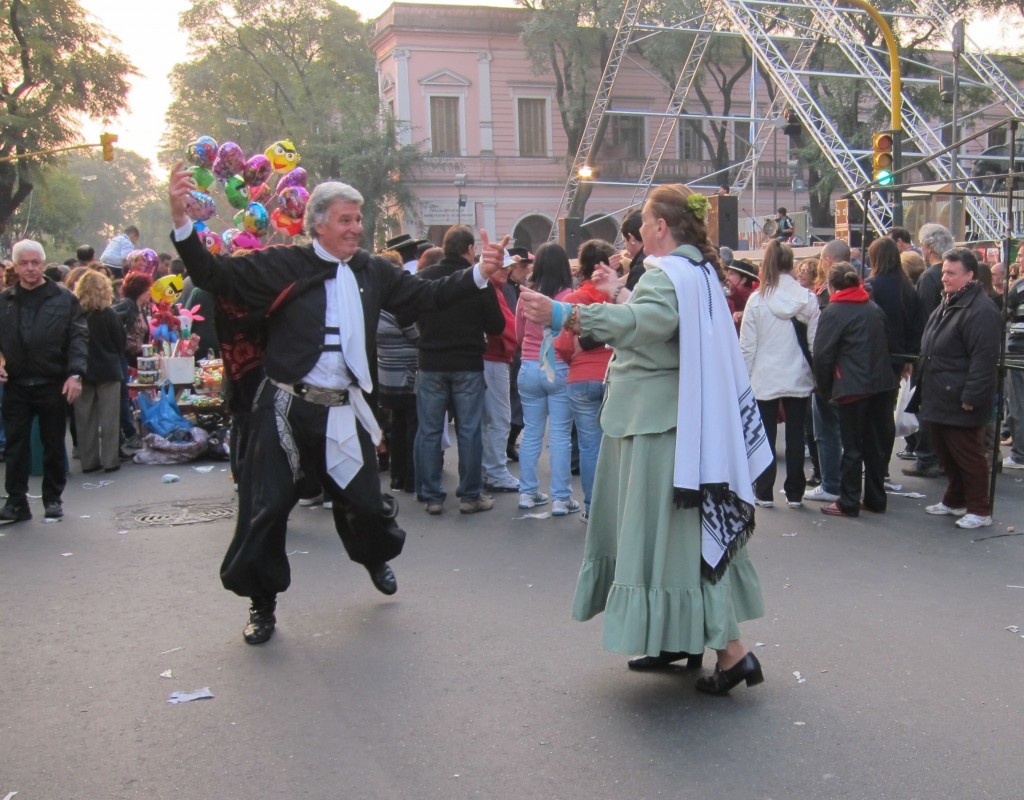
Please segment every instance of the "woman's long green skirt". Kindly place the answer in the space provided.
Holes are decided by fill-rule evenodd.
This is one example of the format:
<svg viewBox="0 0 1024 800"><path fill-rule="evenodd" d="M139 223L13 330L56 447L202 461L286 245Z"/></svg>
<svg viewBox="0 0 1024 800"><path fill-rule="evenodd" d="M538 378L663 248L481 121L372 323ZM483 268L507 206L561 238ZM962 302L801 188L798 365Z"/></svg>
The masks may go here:
<svg viewBox="0 0 1024 800"><path fill-rule="evenodd" d="M744 547L737 552L722 578L713 585L701 576L701 533L698 509L677 509L673 503L672 475L674 462L675 430L660 434L602 439L595 479L584 557L574 600L573 619L584 622L604 610L603 648L627 654L658 655L661 651L699 653L705 648L724 649L728 640L739 639L739 622L763 616L763 600L758 576Z"/></svg>

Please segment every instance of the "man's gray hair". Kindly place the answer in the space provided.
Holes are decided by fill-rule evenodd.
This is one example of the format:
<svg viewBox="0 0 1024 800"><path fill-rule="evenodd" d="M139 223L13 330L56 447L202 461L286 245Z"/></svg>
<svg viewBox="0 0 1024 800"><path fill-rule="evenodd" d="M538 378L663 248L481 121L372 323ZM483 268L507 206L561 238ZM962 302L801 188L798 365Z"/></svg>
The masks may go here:
<svg viewBox="0 0 1024 800"><path fill-rule="evenodd" d="M17 262L17 261L22 252L35 252L39 254L41 260L45 262L46 258L45 252L42 245L34 240L24 239L15 243L12 249L12 261Z"/></svg>
<svg viewBox="0 0 1024 800"><path fill-rule="evenodd" d="M326 221L327 211L334 203L339 202L354 203L360 206L364 203L364 198L356 189L349 185L341 182L330 181L319 184L312 193L308 202L306 218L308 231L315 237L315 225Z"/></svg>
<svg viewBox="0 0 1024 800"><path fill-rule="evenodd" d="M941 257L944 253L953 248L955 244L953 236L949 229L938 223L926 223L920 229L918 235L918 242L922 249L927 249L936 256Z"/></svg>
<svg viewBox="0 0 1024 800"><path fill-rule="evenodd" d="M823 246L821 253L822 257L826 257L830 258L833 264L840 262L849 262L851 258L851 249L849 243L840 239L833 239Z"/></svg>

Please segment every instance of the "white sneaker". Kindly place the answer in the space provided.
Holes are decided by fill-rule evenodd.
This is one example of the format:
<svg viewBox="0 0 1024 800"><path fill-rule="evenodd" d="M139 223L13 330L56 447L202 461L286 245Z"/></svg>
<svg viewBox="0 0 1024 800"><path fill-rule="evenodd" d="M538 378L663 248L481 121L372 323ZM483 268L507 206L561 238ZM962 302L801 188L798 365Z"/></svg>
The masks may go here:
<svg viewBox="0 0 1024 800"><path fill-rule="evenodd" d="M576 513L580 511L581 507L578 501L571 497L564 500L554 500L552 504L552 516L564 516L572 513Z"/></svg>
<svg viewBox="0 0 1024 800"><path fill-rule="evenodd" d="M1024 470L1024 463L1020 463L1013 460L1012 456L1008 456L1002 461L1002 465L1004 469Z"/></svg>
<svg viewBox="0 0 1024 800"><path fill-rule="evenodd" d="M964 517L967 513L966 508L951 508L940 502L926 507L925 512L932 515Z"/></svg>
<svg viewBox="0 0 1024 800"><path fill-rule="evenodd" d="M546 504L549 499L547 495L540 492L534 493L520 493L518 507L521 509L527 509Z"/></svg>
<svg viewBox="0 0 1024 800"><path fill-rule="evenodd" d="M585 524L589 522L589 510L582 510L580 517L580 522Z"/></svg>
<svg viewBox="0 0 1024 800"><path fill-rule="evenodd" d="M322 507L327 510L332 510L333 508L333 501L327 500L323 502Z"/></svg>
<svg viewBox="0 0 1024 800"><path fill-rule="evenodd" d="M774 500L765 500L755 499L755 506L763 508L774 508Z"/></svg>
<svg viewBox="0 0 1024 800"><path fill-rule="evenodd" d="M299 506L304 507L310 507L322 504L324 499L323 492L314 497L308 498L300 498L298 502Z"/></svg>
<svg viewBox="0 0 1024 800"><path fill-rule="evenodd" d="M967 514L956 521L955 526L962 529L973 529L992 525L992 516L983 516L972 514Z"/></svg>
<svg viewBox="0 0 1024 800"><path fill-rule="evenodd" d="M802 508L803 505L801 501L787 501L788 508L795 509Z"/></svg>
<svg viewBox="0 0 1024 800"><path fill-rule="evenodd" d="M838 500L840 496L828 492L824 490L823 486L820 485L808 490L803 494L803 499L808 501L829 502L834 502Z"/></svg>

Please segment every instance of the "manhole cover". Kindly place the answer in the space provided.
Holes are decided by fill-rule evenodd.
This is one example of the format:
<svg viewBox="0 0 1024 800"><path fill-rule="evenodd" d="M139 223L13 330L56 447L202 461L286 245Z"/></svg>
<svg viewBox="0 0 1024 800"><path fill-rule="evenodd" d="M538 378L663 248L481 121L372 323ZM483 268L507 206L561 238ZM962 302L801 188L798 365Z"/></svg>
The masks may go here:
<svg viewBox="0 0 1024 800"><path fill-rule="evenodd" d="M233 519L236 515L237 509L235 505L226 503L222 498L214 500L187 500L158 503L124 509L118 514L118 522L123 527L165 527L187 525Z"/></svg>

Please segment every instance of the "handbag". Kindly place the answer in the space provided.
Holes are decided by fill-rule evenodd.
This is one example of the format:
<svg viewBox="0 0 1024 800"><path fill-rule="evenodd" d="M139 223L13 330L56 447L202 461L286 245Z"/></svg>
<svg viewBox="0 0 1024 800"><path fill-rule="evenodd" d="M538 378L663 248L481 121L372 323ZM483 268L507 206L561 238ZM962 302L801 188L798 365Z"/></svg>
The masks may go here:
<svg viewBox="0 0 1024 800"><path fill-rule="evenodd" d="M152 398L148 392L140 392L137 399L140 410L142 420L149 431L167 439L174 431L184 430L189 432L193 426L179 412L175 400L173 384L165 380L158 390L156 399Z"/></svg>

